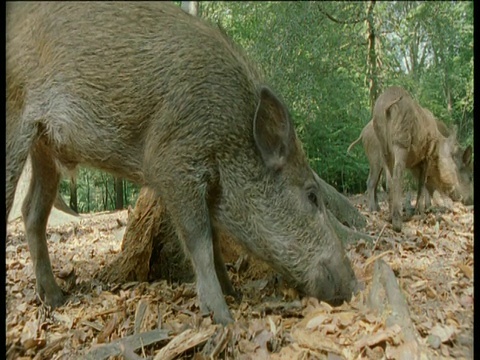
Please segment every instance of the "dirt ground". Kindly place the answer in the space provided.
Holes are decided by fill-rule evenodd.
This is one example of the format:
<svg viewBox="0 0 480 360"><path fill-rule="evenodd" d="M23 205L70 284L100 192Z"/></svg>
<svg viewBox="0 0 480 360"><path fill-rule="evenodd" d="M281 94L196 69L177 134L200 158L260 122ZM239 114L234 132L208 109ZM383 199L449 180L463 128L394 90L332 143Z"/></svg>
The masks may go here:
<svg viewBox="0 0 480 360"><path fill-rule="evenodd" d="M227 299L236 322L226 328L213 325L210 318L201 316L195 295L195 287L192 283L169 284L164 279L153 283L103 284L94 276L119 253L127 217L127 211L82 216L81 220L48 226L47 235L54 272L61 286L70 295L64 307L51 311L36 300L34 275L22 222L18 218L8 224L6 250L6 359L260 359L473 359L473 267L474 261L473 208L450 203L448 208L438 207L421 217L417 216L405 224L402 234L394 233L386 222L387 203L381 202L382 212L371 214L367 211L365 196L357 195L349 198L367 218L368 225L364 232L372 236L372 243L362 241L347 248L358 278L366 285L350 302L334 308L313 298L300 298L294 290L287 287L273 271L242 253L230 257L229 270L234 286L244 294L240 303ZM391 268L406 305L401 317L412 325L411 329L392 320L397 308L395 304L383 308L369 306L375 274L376 259L381 259Z"/></svg>

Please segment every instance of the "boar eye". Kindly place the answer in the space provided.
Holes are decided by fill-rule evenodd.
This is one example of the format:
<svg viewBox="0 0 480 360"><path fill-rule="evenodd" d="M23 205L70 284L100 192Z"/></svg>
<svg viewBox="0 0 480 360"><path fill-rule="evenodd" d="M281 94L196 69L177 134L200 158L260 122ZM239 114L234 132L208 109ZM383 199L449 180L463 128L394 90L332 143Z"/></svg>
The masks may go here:
<svg viewBox="0 0 480 360"><path fill-rule="evenodd" d="M309 191L308 196L309 201L315 206L318 207L318 201L317 196L314 191Z"/></svg>

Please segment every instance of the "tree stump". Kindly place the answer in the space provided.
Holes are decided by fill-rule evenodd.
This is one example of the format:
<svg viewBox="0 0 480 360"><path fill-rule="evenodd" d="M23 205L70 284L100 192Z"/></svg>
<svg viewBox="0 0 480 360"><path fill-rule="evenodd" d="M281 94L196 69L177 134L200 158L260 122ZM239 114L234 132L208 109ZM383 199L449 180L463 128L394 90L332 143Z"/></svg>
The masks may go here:
<svg viewBox="0 0 480 360"><path fill-rule="evenodd" d="M131 281L145 281L163 278L171 281L188 279L193 274L189 262L185 260L181 246L173 229L167 213L161 203L160 199L152 189L144 187L140 192L134 211L130 213L120 252L113 262L100 271L99 278L105 282L120 283Z"/></svg>

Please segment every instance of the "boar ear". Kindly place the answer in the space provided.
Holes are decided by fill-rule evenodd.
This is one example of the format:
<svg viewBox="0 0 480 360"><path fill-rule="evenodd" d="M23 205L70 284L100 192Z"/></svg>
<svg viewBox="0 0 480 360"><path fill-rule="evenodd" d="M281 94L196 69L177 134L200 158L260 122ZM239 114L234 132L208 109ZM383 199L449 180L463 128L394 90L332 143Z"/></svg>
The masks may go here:
<svg viewBox="0 0 480 360"><path fill-rule="evenodd" d="M451 131L450 136L448 137L455 139L456 141L457 133L457 125L453 125Z"/></svg>
<svg viewBox="0 0 480 360"><path fill-rule="evenodd" d="M455 124L452 128L450 135L449 135L447 140L450 147L453 149L453 148L457 142L457 128Z"/></svg>
<svg viewBox="0 0 480 360"><path fill-rule="evenodd" d="M464 165L467 166L469 166L471 162L472 158L472 147L470 144L465 150L463 154L462 160Z"/></svg>
<svg viewBox="0 0 480 360"><path fill-rule="evenodd" d="M269 88L262 87L260 91L260 99L256 111L253 123L253 134L256 145L267 167L276 171L282 169L286 162L292 145L293 137L293 126L289 116L288 111L285 106L273 93Z"/></svg>

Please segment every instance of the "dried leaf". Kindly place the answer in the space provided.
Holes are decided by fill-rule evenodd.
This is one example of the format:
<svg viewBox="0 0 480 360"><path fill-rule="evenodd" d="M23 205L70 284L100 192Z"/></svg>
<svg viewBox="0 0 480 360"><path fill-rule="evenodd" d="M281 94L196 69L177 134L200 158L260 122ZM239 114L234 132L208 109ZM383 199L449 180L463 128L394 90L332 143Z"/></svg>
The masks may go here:
<svg viewBox="0 0 480 360"><path fill-rule="evenodd" d="M466 265L462 264L457 264L457 265L459 268L465 275L469 279L473 279L473 269L470 267Z"/></svg>
<svg viewBox="0 0 480 360"><path fill-rule="evenodd" d="M431 328L430 334L438 336L442 343L451 340L457 331L457 329L456 328L452 326L436 324L432 329Z"/></svg>

